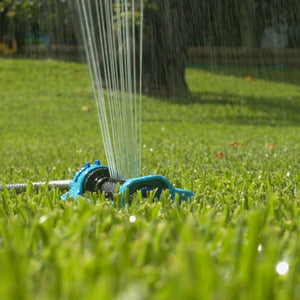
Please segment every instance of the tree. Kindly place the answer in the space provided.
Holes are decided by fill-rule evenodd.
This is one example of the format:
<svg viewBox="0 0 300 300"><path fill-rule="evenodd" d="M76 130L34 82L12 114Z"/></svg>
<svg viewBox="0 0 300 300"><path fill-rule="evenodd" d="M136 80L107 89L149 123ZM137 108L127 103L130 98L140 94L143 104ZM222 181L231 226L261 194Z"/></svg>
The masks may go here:
<svg viewBox="0 0 300 300"><path fill-rule="evenodd" d="M189 7L186 0L144 0L144 9L143 44L143 92L150 95L168 96L173 97L184 96L188 94L188 88L184 78L185 74L185 57L187 50L187 41L188 36L187 31L186 12ZM101 55L105 56L105 50L103 54L100 40L108 45L107 37L111 22L110 14L106 15L102 14L98 23L99 15L97 20L97 11L101 11L101 6L98 2L90 1L88 8L89 21L91 21L95 38L95 42L99 42L98 49ZM136 53L140 53L139 17L140 5L140 1L135 1L135 15L138 15L136 19L135 37ZM123 17L125 2L113 2L115 15L121 9L121 15ZM114 16L115 22L115 40L118 41L117 35L123 30L118 31L117 26L117 15ZM100 59L101 70L105 69L104 60ZM84 7L81 3L78 8L79 15ZM132 13L130 7L132 1L128 1L128 12ZM106 2L102 2L104 12L107 8ZM118 61L119 51L115 51L116 61ZM136 59L136 66L139 65L139 58L137 54ZM105 77L102 84L107 86ZM125 24L125 20L121 20L120 24ZM103 36L98 40L96 37ZM131 14L129 21L133 18ZM117 75L120 76L120 69Z"/></svg>
<svg viewBox="0 0 300 300"><path fill-rule="evenodd" d="M188 34L188 23L187 18L190 11L189 1L183 0L154 0L150 2L153 6L145 8L144 47L143 77L144 83L144 91L148 94L175 97L188 95L188 88L185 79L185 62L187 50Z"/></svg>

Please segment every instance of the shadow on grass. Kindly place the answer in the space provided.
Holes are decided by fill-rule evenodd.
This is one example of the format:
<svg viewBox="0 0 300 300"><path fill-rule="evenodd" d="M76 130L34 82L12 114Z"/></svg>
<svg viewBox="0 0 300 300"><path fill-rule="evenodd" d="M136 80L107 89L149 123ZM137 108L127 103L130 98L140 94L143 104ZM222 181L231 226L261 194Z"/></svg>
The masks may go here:
<svg viewBox="0 0 300 300"><path fill-rule="evenodd" d="M199 69L201 69L216 75L229 76L233 76L241 78L251 77L255 79L259 79L272 82L288 83L293 85L300 86L300 78L299 74L300 70L299 68L291 68L287 66L268 66L246 67L222 66L209 66L205 67L193 67Z"/></svg>
<svg viewBox="0 0 300 300"><path fill-rule="evenodd" d="M205 93L198 93L200 92L191 94L189 104L197 104L209 106L211 110L218 107L223 107L224 113L219 116L216 116L216 121L228 122L233 124L248 125L257 125L284 126L300 126L300 98L295 98L288 99L281 97L260 97L258 98L246 96L242 96L231 94Z"/></svg>
<svg viewBox="0 0 300 300"><path fill-rule="evenodd" d="M178 116L178 108L170 106L169 115L168 120L172 122L180 122L185 120L191 123L220 123L241 125L266 126L300 126L300 97L295 97L288 99L284 97L264 97L242 96L233 94L192 92L189 97L168 98L155 98L164 103L168 103L171 105L178 105L182 107L182 114ZM177 116L175 116L177 111Z"/></svg>

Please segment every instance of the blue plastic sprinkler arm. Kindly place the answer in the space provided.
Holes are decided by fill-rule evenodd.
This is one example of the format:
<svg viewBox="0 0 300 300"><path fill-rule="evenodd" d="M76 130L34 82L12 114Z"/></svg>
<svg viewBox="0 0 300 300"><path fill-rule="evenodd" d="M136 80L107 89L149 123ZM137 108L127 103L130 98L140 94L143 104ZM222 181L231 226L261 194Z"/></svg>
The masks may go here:
<svg viewBox="0 0 300 300"><path fill-rule="evenodd" d="M176 193L178 195L180 200L187 200L194 195L192 191L176 188L171 184L169 180L162 176L156 175L150 175L144 177L129 179L120 187L119 194L122 194L124 198L126 189L130 190L129 191L129 195L133 195L136 191L141 190L144 197L146 191L157 189L155 197L160 198L161 192L168 189L170 192L171 199L174 201Z"/></svg>

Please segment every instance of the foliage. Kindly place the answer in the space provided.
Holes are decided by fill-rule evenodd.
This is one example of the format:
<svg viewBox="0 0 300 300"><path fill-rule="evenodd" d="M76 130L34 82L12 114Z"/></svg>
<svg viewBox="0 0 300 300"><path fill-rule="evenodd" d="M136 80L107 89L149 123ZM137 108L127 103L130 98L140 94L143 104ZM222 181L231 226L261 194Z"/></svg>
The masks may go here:
<svg viewBox="0 0 300 300"><path fill-rule="evenodd" d="M259 47L264 29L269 26L274 26L285 22L288 24L290 37L290 46L295 47L299 44L299 39L297 36L297 28L299 21L299 17L297 13L300 9L299 5L299 1L291 0L266 0L262 1L258 0L249 0L245 1L227 0L223 1L221 6L217 0L208 1L200 0L190 0L185 2L185 10L187 17L186 29L189 34L189 45L193 46L241 46L241 42L244 34L242 29L244 20L241 12L243 5L247 6L249 16L251 23L249 29L254 37L255 41L255 46ZM24 25L24 21L31 23L43 24L47 20L47 26L48 34L51 34L58 29L55 25L56 23L63 24L70 10L73 14L74 0L2 0L0 3L0 11L5 11L10 18L14 19L15 25L20 26ZM144 7L148 10L157 12L162 18L166 17L162 8L163 1L151 0L144 0ZM168 5L177 5L176 1L171 0ZM136 2L136 11L139 11L140 2ZM150 19L145 19L145 26L149 26ZM70 34L75 34L68 28ZM135 17L138 19L138 12Z"/></svg>
<svg viewBox="0 0 300 300"><path fill-rule="evenodd" d="M166 192L160 202L150 203L146 200L135 199L131 207L122 208L109 204L104 198L86 195L93 200L90 204L86 198L77 202L60 200L61 192L42 188L37 192L29 188L24 194L0 192L0 298L7 299L111 299L198 299L297 299L299 294L299 219L300 215L299 128L299 80L296 70L276 69L220 69L212 70L188 69L186 77L195 102L183 106L163 99L143 98L143 173L164 175L177 186L194 190L195 196L191 203L171 204ZM92 103L93 96L86 65L51 61L13 60L0 59L0 79L4 87L0 96L1 183L71 178L84 162L98 158L105 164L105 159L98 132L97 119ZM285 275L279 275L275 269L280 261L288 262L290 268ZM136 216L134 223L129 216ZM222 151L223 156L214 156Z"/></svg>
<svg viewBox="0 0 300 300"><path fill-rule="evenodd" d="M64 0L5 0L0 3L0 10L9 18L3 19L13 25L15 38L16 36L19 51L22 52L27 37L28 38L33 34L36 39L47 36L52 39L52 42L57 42L60 38L59 36L63 34L67 35L66 30L71 37L73 33L68 26L69 21L68 18L68 2ZM67 43L68 39L64 38L64 43Z"/></svg>
<svg viewBox="0 0 300 300"><path fill-rule="evenodd" d="M247 30L254 40L254 46L260 46L265 28L287 23L290 36L290 47L297 47L300 41L297 33L299 21L299 17L297 13L300 10L299 1L293 0L245 0L241 1L233 0L223 0L221 6L219 0L204 1L206 0L189 0L192 10L190 10L190 23L192 35L189 44L193 46L228 46L226 47L242 46L242 40L246 38L243 31L244 23L249 19L247 26Z"/></svg>
<svg viewBox="0 0 300 300"><path fill-rule="evenodd" d="M51 1L43 0L2 0L0 4L1 10L4 11L4 10L8 10L8 14L12 17L20 15L26 15L28 19L32 18L37 17L36 12L44 10L51 5L59 5L60 3L64 3L67 1L65 0L49 0Z"/></svg>

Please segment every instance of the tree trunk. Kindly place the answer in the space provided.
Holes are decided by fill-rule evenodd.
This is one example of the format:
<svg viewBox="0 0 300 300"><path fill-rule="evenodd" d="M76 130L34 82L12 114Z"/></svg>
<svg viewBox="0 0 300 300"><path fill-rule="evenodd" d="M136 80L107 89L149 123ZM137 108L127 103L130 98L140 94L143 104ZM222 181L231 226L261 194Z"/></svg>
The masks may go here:
<svg viewBox="0 0 300 300"><path fill-rule="evenodd" d="M145 8L145 22L144 31L143 54L143 92L147 94L166 97L180 97L189 95L187 83L185 81L185 64L187 48L187 36L188 38L187 27L185 5L186 0L154 0L157 7L157 11L150 8Z"/></svg>
<svg viewBox="0 0 300 300"><path fill-rule="evenodd" d="M17 45L17 50L18 54L23 54L25 50L25 39L26 31L21 27L17 25L17 28L15 32L15 37Z"/></svg>
<svg viewBox="0 0 300 300"><path fill-rule="evenodd" d="M241 0L240 5L240 25L241 33L242 47L254 47L256 43L255 40L254 18L255 10L255 9L253 0Z"/></svg>

